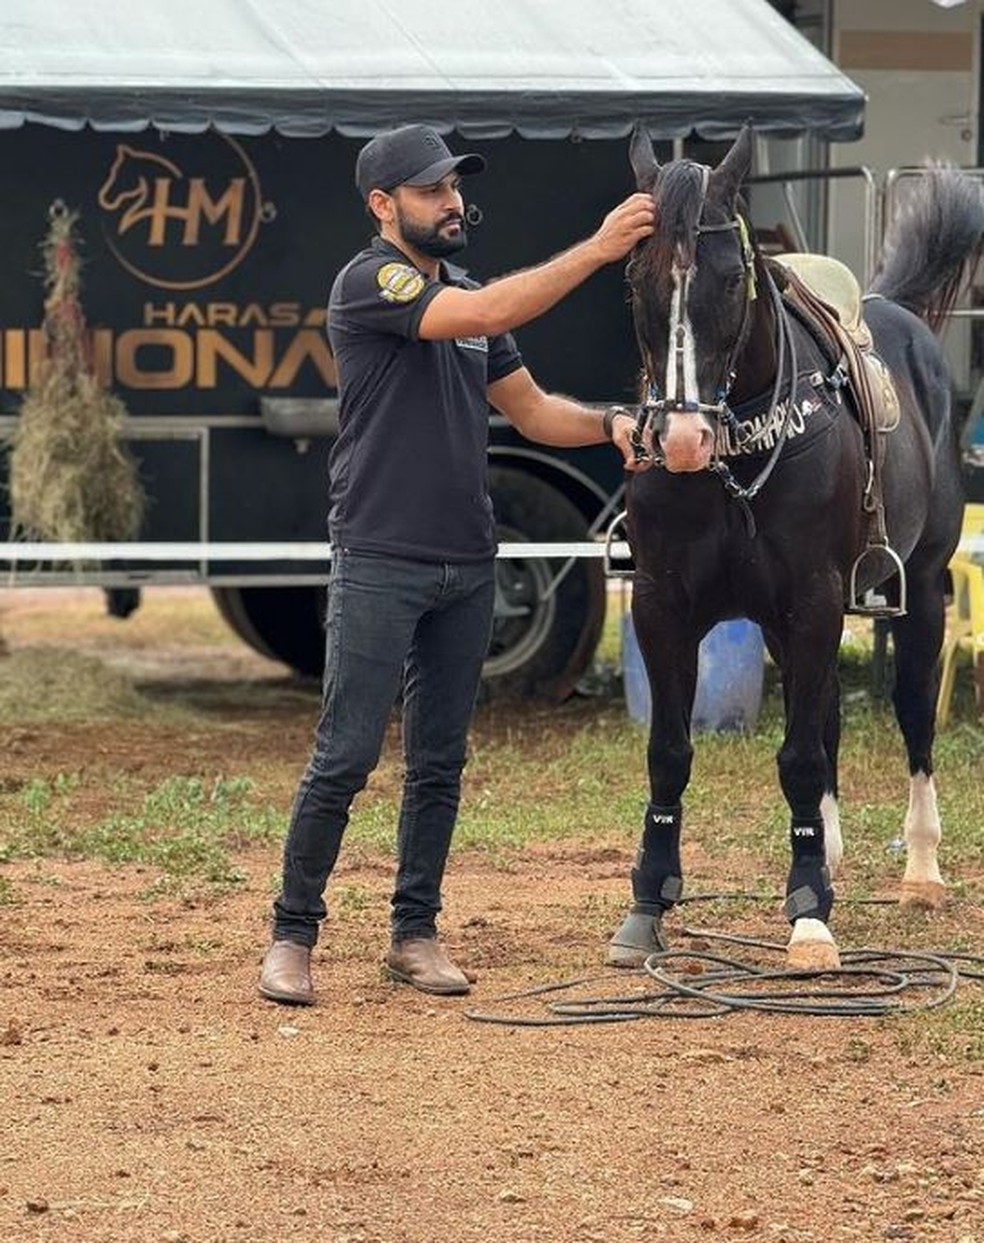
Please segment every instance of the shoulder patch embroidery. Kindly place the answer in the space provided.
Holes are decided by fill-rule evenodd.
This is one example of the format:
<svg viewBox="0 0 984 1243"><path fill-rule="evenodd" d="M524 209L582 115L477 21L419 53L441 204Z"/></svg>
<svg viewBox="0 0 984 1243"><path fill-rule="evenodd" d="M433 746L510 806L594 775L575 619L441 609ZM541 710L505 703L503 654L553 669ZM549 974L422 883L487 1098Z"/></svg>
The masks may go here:
<svg viewBox="0 0 984 1243"><path fill-rule="evenodd" d="M419 296L425 285L425 276L407 263L391 262L385 264L378 269L376 278L379 289L379 296L387 302L396 303L407 303Z"/></svg>

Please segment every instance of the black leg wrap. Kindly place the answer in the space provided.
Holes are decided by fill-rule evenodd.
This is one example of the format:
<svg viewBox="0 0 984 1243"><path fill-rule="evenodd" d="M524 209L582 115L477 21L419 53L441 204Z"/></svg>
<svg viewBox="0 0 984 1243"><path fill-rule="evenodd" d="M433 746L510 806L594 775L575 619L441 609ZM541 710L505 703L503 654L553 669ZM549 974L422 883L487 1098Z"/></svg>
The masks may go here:
<svg viewBox="0 0 984 1243"><path fill-rule="evenodd" d="M827 922L833 905L834 893L825 859L823 822L821 817L794 817L790 828L792 863L787 884L784 912L791 923L800 918L815 918Z"/></svg>
<svg viewBox="0 0 984 1243"><path fill-rule="evenodd" d="M634 904L633 909L636 913L657 916L672 907L681 896L683 891L682 870L680 860L681 807L660 807L650 803L645 815L642 839L631 875Z"/></svg>

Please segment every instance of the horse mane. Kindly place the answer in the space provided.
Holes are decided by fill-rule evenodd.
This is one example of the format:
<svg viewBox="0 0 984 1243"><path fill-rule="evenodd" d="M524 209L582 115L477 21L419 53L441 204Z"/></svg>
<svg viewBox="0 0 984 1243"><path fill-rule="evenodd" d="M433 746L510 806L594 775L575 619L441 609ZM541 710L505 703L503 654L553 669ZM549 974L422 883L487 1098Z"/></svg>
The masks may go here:
<svg viewBox="0 0 984 1243"><path fill-rule="evenodd" d="M900 202L888 228L870 289L914 312L939 334L964 286L972 281L981 258L981 250L984 239L984 198L977 183L950 164L929 162L924 173Z"/></svg>
<svg viewBox="0 0 984 1243"><path fill-rule="evenodd" d="M652 189L655 209L654 232L651 239L640 250L636 262L640 277L655 281L668 276L673 262L687 268L694 262L697 239L697 228L704 199L704 167L692 160L678 160L661 166Z"/></svg>

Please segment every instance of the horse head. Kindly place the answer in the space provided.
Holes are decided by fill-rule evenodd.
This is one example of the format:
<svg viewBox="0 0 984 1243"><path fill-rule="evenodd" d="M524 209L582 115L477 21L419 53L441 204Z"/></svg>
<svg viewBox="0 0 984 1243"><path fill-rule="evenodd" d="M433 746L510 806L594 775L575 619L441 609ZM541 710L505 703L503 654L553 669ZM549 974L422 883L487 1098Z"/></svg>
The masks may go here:
<svg viewBox="0 0 984 1243"><path fill-rule="evenodd" d="M653 195L656 214L654 234L638 247L628 266L634 319L644 372L644 403L650 409L664 464L669 471L694 471L707 469L714 451L717 421L723 417L737 362L751 326L751 305L755 295L754 253L739 202L739 189L751 165L752 131L747 125L718 166L712 169L684 158L659 166L648 133L638 126L630 144L630 160L639 189Z"/></svg>

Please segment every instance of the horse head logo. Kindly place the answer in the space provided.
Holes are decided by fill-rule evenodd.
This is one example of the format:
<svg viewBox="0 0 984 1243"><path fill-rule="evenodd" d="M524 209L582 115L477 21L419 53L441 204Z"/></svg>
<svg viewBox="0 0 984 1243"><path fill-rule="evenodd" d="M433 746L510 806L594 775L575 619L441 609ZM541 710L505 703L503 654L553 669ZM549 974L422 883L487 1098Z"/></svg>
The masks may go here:
<svg viewBox="0 0 984 1243"><path fill-rule="evenodd" d="M163 156L159 152L118 143L112 161L96 199L105 216L105 232L108 245L124 268L143 282L167 289L190 290L214 283L240 263L252 246L265 213L256 171L238 144L221 135L223 145L217 154L212 144L186 141L181 162Z"/></svg>
<svg viewBox="0 0 984 1243"><path fill-rule="evenodd" d="M99 207L110 213L120 213L119 233L123 234L148 214L148 204L151 198L153 184L168 179L175 181L182 179L183 174L176 164L152 152L137 150L126 144L119 144L109 172L98 193Z"/></svg>

